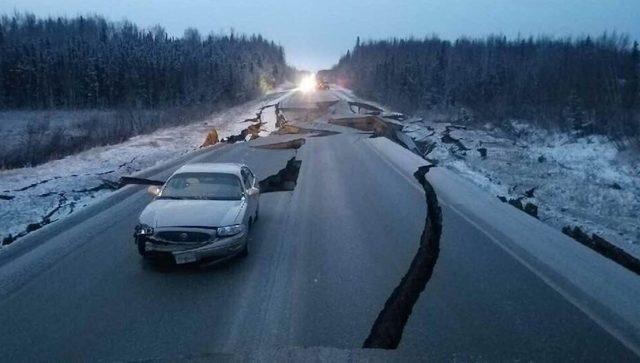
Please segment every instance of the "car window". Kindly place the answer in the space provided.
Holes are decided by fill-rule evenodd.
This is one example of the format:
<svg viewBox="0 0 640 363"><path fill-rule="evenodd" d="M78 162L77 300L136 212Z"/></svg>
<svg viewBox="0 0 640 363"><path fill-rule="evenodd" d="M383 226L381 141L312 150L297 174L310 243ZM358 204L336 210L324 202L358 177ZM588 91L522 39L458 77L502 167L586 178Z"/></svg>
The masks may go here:
<svg viewBox="0 0 640 363"><path fill-rule="evenodd" d="M221 200L240 200L243 194L242 186L239 178L235 174L219 173L182 173L174 175L166 184L159 199L198 199Z"/></svg>

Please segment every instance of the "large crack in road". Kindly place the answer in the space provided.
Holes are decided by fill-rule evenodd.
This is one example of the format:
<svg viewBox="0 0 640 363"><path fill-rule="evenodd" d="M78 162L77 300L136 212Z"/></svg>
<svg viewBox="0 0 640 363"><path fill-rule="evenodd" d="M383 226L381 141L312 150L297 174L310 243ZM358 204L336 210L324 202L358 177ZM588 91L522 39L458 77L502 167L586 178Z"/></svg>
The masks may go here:
<svg viewBox="0 0 640 363"><path fill-rule="evenodd" d="M294 155L287 163L285 167L276 173L260 181L259 184L261 194L282 191L293 191L297 184L297 180L302 161L297 160Z"/></svg>
<svg viewBox="0 0 640 363"><path fill-rule="evenodd" d="M373 324L362 348L396 349L401 341L403 332L414 307L432 275L439 255L440 247L440 238L442 231L442 215L435 190L426 178L426 174L434 164L420 167L414 174L415 178L420 182L424 190L427 209L423 231L420 237L418 249L406 273L388 298ZM335 124L373 133L372 137L385 137L398 144L413 153L410 147L400 141L396 135L397 125L393 125L378 117L371 115L365 115L361 117L352 117L333 119L328 120L330 124ZM293 190L300 164L294 157L288 162L286 167L277 174L259 182L263 193L272 191ZM279 126L281 133L300 133L301 129L285 130L287 123L282 121ZM367 109L368 104L358 103L358 107Z"/></svg>
<svg viewBox="0 0 640 363"><path fill-rule="evenodd" d="M284 168L281 169L275 174L270 175L259 182L260 194L282 191L293 191L297 184L297 180L302 161L296 159L297 155L297 150L305 144L306 140L303 138L296 138L296 139L266 144L251 146L254 148L277 150L294 150L295 154L292 158L288 160Z"/></svg>
<svg viewBox="0 0 640 363"><path fill-rule="evenodd" d="M61 210L66 207L70 209L67 215L72 213L77 202L72 201L68 202L68 197L63 191L58 193L58 201L56 206L42 216L40 221L31 223L26 226L24 230L14 235L10 234L1 240L0 245L5 246L10 244L34 231L38 230L43 227L58 220L60 218L53 218L54 215Z"/></svg>
<svg viewBox="0 0 640 363"><path fill-rule="evenodd" d="M396 349L400 343L407 322L412 313L414 306L425 289L433 273L440 252L440 239L442 231L442 215L437 196L433 187L426 177L429 170L437 164L432 164L419 167L414 176L423 187L427 208L424 226L419 242L419 247L406 273L388 298L373 324L369 334L361 347L368 349ZM330 123L336 123L361 130L374 131L374 136L386 137L402 146L409 152L413 152L408 146L395 137L395 127L386 122L383 118L370 119L374 116L368 116L364 118L351 118L335 120L330 120ZM358 106L362 107L367 104L360 103Z"/></svg>
<svg viewBox="0 0 640 363"><path fill-rule="evenodd" d="M434 164L426 167L423 172L419 169L414 175L423 185L427 199L428 213L424 231L421 238L421 246L416 254L408 271L387 301L384 308L378 316L367 338L363 344L363 348L371 348L394 349L399 345L404 327L412 311L413 306L424 289L432 274L439 252L439 238L442 228L441 212L437 204L437 197L432 187L426 179L425 175L431 166L437 165L437 160L428 159L427 155L436 147L435 142L430 142L420 145L416 142L422 158ZM590 236L578 227L564 226L562 232L592 250L635 273L640 275L640 260L596 234ZM464 145L460 139L451 136L451 132L457 129L465 129L465 126L447 125L440 140L443 144L450 144L454 146L448 150L457 158L463 158L470 149ZM501 201L505 202L538 219L538 206L529 202L523 204L521 199L532 198L536 188L526 190L524 197L514 199L498 196ZM434 208L437 208L437 223L430 225L429 216ZM487 157L487 148L477 149L483 159ZM428 239L434 237L431 233L438 234L438 239L425 244L425 235ZM428 228L435 228L438 230L429 233Z"/></svg>
<svg viewBox="0 0 640 363"><path fill-rule="evenodd" d="M387 300L384 307L375 321L368 336L363 344L363 348L396 349L401 341L404 328L420 295L424 290L432 274L439 255L440 247L440 238L442 230L442 216L437 197L433 188L426 178L426 174L433 165L422 166L413 174L423 187L425 193L427 208L424 228L420 238L420 244L408 270Z"/></svg>
<svg viewBox="0 0 640 363"><path fill-rule="evenodd" d="M73 189L69 191L54 190L32 196L32 197L45 198L58 195L59 199L58 205L41 216L39 221L30 223L21 231L14 234L9 234L0 240L0 246L6 246L27 235L63 217L61 214L57 219L52 217L67 207L67 210L64 215L70 215L76 209L78 195L88 195L94 199L94 193L104 190L116 190L125 185L121 182L118 182L106 179L100 178L100 184L82 189ZM3 191L5 192L22 192L53 181L64 178L76 178L82 176L102 176L118 172L122 169L126 169L126 173L139 170L131 166L137 157L133 157L130 161L118 165L116 169L95 173L71 174L67 176L57 176L39 181L17 189ZM5 200L12 200L17 196L11 195L0 195L0 199Z"/></svg>
<svg viewBox="0 0 640 363"><path fill-rule="evenodd" d="M262 114L264 110L271 107L275 108L276 116L279 109L278 103L265 105L260 107L256 114L256 117L243 120L242 123L253 123L245 128L241 130L238 134L228 136L221 141L232 144L237 142L246 141L248 136L250 140L258 139L261 128L265 123L262 119ZM207 140L203 145L203 146L207 145ZM217 137L217 131L216 133L216 139Z"/></svg>
<svg viewBox="0 0 640 363"><path fill-rule="evenodd" d="M440 252L440 238L442 231L442 214L434 188L426 178L427 171L435 165L420 166L413 175L423 187L427 209L423 230L420 237L418 249L406 273L388 298L373 324L369 334L362 346L363 348L396 349L401 341L403 332L414 306L425 289L433 273ZM408 146L400 142L395 135L395 128L384 120L370 116L355 118L332 119L328 122L374 133L373 137L385 137L399 144L411 152ZM262 193L277 191L290 191L294 189L296 184L301 162L293 157L287 163L286 167L275 174L261 181L260 186ZM297 149L304 144L296 139L291 141L262 146L268 148L292 148ZM296 128L285 133L301 133L302 129ZM279 127L283 132L288 123L282 122ZM359 104L360 108L366 104Z"/></svg>
<svg viewBox="0 0 640 363"><path fill-rule="evenodd" d="M296 150L303 146L306 142L304 138L299 138L291 140L275 143L251 146L255 148L268 149L278 150L285 149L294 149Z"/></svg>

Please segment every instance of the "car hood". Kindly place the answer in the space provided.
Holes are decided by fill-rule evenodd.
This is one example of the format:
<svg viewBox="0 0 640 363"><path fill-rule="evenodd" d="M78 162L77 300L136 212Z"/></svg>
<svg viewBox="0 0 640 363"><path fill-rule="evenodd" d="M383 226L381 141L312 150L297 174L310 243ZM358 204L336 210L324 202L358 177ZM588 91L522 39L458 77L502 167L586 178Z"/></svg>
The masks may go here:
<svg viewBox="0 0 640 363"><path fill-rule="evenodd" d="M139 219L141 223L146 224L155 228L162 227L191 226L189 227L217 227L241 223L242 210L247 207L243 200L233 200L229 201L217 200L166 200L158 199L151 202L142 212Z"/></svg>

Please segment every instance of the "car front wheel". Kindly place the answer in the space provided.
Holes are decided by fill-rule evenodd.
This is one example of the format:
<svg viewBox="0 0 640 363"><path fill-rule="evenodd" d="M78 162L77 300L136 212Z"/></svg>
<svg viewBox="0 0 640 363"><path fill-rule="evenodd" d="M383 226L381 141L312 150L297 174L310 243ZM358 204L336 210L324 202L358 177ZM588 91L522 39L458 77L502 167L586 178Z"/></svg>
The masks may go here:
<svg viewBox="0 0 640 363"><path fill-rule="evenodd" d="M138 251L141 256L144 257L146 256L145 242L144 240L140 238L136 238L136 242Z"/></svg>
<svg viewBox="0 0 640 363"><path fill-rule="evenodd" d="M249 253L248 248L248 240L245 244L245 245L241 251L239 252L238 256L242 258L246 258L247 257Z"/></svg>

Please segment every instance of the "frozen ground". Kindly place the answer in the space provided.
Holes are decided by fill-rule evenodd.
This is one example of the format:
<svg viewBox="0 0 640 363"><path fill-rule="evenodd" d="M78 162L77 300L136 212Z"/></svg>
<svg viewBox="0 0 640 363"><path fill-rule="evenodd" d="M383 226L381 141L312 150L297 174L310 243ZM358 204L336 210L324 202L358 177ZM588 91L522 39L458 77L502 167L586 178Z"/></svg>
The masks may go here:
<svg viewBox="0 0 640 363"><path fill-rule="evenodd" d="M614 143L603 136L580 137L564 133L554 133L519 123L513 123L509 132L494 128L490 125L477 129L463 128L447 123L417 121L404 127L404 131L417 141L427 158L437 162L441 166L452 169L494 195L520 201L523 205L530 203L537 206L537 215L539 219L559 229L566 226L579 227L587 233L601 236L637 257L640 257L640 159L630 151L624 152L618 151Z"/></svg>
<svg viewBox="0 0 640 363"><path fill-rule="evenodd" d="M640 163L637 153L618 151L613 143L601 136L578 137L570 134L553 133L515 122L508 132L488 126L474 129L459 127L450 123L416 119L403 120L403 132L412 138L426 158L463 176L493 195L536 205L539 219L559 229L577 226L590 234L595 233L640 258ZM215 127L221 138L238 134L250 124L244 120L253 119L262 107L276 103L287 94L281 91L213 115L204 122L160 130L152 134L135 137L121 144L94 148L81 153L35 167L0 171L0 241L8 242L16 236L55 220L111 192L120 176L128 175L199 148L208 132ZM275 108L265 108L261 115L261 137L275 129ZM361 101L348 90L339 89L350 101ZM383 109L382 105L369 103Z"/></svg>
<svg viewBox="0 0 640 363"><path fill-rule="evenodd" d="M120 144L93 148L86 151L34 167L0 171L0 245L10 243L16 238L67 215L91 202L112 192L115 188L120 176L128 175L180 156L199 148L207 135L214 127L218 132L220 139L237 134L249 125L245 120L255 118L257 113L262 107L276 103L289 93L280 89L261 98L212 115L203 122L159 130L151 134L138 136ZM274 108L267 108L262 114L263 123L260 134L265 134L275 129L275 117Z"/></svg>
<svg viewBox="0 0 640 363"><path fill-rule="evenodd" d="M89 110L77 110L73 111L57 110L50 111L0 111L0 137L4 139L3 148L6 150L11 150L18 147L26 132L27 126L31 124L51 130L58 128L62 128L66 130L77 128L79 125L87 120L92 120L97 123L113 118L116 113L115 111Z"/></svg>
<svg viewBox="0 0 640 363"><path fill-rule="evenodd" d="M636 257L640 257L640 155L632 150L620 151L612 141L603 136L583 136L540 129L514 121L506 131L488 124L478 128L460 126L434 119L409 118L401 121L403 133L415 141L420 154L440 166L456 172L493 195L520 202L524 207L528 202L537 207L537 218L559 229L566 226L577 227L591 235L595 233ZM358 101L357 97L348 89L338 89L351 100ZM382 115L395 115L381 104L368 102L386 111Z"/></svg>

